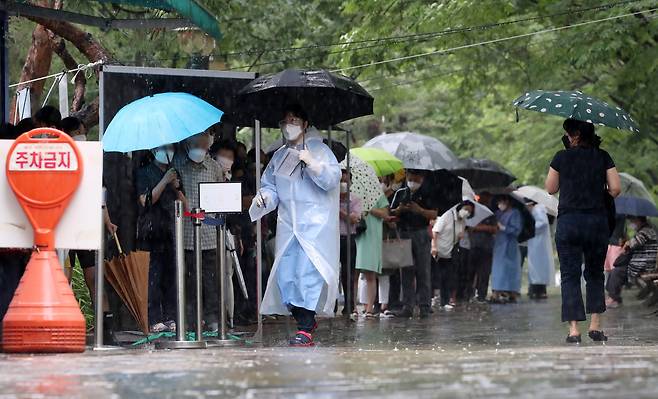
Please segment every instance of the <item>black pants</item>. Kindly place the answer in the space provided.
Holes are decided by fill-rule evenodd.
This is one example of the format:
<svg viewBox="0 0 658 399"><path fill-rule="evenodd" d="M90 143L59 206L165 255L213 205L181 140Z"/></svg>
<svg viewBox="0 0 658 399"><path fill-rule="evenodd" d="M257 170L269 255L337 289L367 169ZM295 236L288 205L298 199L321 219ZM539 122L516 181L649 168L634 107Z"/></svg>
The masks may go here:
<svg viewBox="0 0 658 399"><path fill-rule="evenodd" d="M451 295L457 286L457 274L456 259L452 258L438 258L436 265L438 273L440 294L440 302L441 306L449 304Z"/></svg>
<svg viewBox="0 0 658 399"><path fill-rule="evenodd" d="M6 252L0 253L0 322L4 317L13 298L16 289L24 272L29 259L29 253L25 253L16 251L18 252ZM0 340L2 336L2 323L0 323Z"/></svg>
<svg viewBox="0 0 658 399"><path fill-rule="evenodd" d="M402 268L401 273L401 281L404 307L412 309L417 302L420 308L429 308L431 304L431 242L427 229L420 229L422 230L406 231L401 232L401 238L412 239L412 247L414 266Z"/></svg>
<svg viewBox="0 0 658 399"><path fill-rule="evenodd" d="M313 331L316 322L315 318L316 312L303 308L299 307L291 307L291 312L293 316L297 323L297 329L309 333Z"/></svg>
<svg viewBox="0 0 658 399"><path fill-rule="evenodd" d="M457 300L463 301L467 301L471 299L474 293L474 288L475 270L472 263L470 261L470 249L460 247L457 257L457 265L456 269L457 277Z"/></svg>
<svg viewBox="0 0 658 399"><path fill-rule="evenodd" d="M581 321L586 320L586 313L602 313L606 310L604 286L604 263L606 255L608 242L608 227L606 215L602 213L568 213L562 215L558 218L556 235L556 245L560 264L562 300L562 321ZM581 275L586 281L586 309L583 303L581 288ZM581 266L584 258L584 272Z"/></svg>
<svg viewBox="0 0 658 399"><path fill-rule="evenodd" d="M488 291L492 265L492 256L493 254L492 249L473 247L470 251L469 259L475 273L477 297L481 301L486 299Z"/></svg>
<svg viewBox="0 0 658 399"><path fill-rule="evenodd" d="M202 319L207 323L217 322L219 318L219 285L216 260L216 249L202 251L202 303L203 312ZM185 260L187 272L186 297L187 299L187 316L190 328L194 323L196 319L196 274L194 256L194 251L185 250Z"/></svg>
<svg viewBox="0 0 658 399"><path fill-rule="evenodd" d="M349 288L347 282L347 275L348 271L347 266L347 254L348 236L340 236L340 259L341 267L340 280L344 295L345 303L344 312L352 311L353 306L347 302L348 296L354 304L356 294L353 290L354 282L357 277L355 268L356 258L356 245L355 238L352 234L349 238L349 242L351 254L350 268L349 271L351 279L351 283Z"/></svg>
<svg viewBox="0 0 658 399"><path fill-rule="evenodd" d="M609 296L618 303L622 303L622 299L621 295L622 289L627 282L628 279L627 266L621 266L617 267L614 267L610 273L609 272L608 280L606 284L606 290Z"/></svg>
<svg viewBox="0 0 658 399"><path fill-rule="evenodd" d="M152 325L159 322L163 322L171 320L175 320L176 308L176 272L174 248L170 246L160 251L150 251L149 276L148 303L148 310L149 324Z"/></svg>

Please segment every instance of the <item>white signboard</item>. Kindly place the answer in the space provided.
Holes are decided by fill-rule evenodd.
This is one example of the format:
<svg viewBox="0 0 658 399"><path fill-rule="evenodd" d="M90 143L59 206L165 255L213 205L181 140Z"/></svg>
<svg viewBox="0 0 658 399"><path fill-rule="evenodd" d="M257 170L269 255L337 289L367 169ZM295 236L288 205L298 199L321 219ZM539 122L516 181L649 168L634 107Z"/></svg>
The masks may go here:
<svg viewBox="0 0 658 399"><path fill-rule="evenodd" d="M199 183L199 200L200 208L207 213L240 213L242 210L242 202L241 183Z"/></svg>
<svg viewBox="0 0 658 399"><path fill-rule="evenodd" d="M75 142L81 155L84 168L80 184L56 228L55 243L57 248L96 250L100 248L101 238L102 172L102 148L100 142ZM14 140L0 140L0 218L0 247L8 248L31 248L33 244L33 230L8 183L5 168L7 155ZM78 168L77 160L67 143L24 143L17 146L9 165L12 170L74 170ZM17 155L19 151L27 153L27 164L22 156ZM48 147L35 147L35 145Z"/></svg>

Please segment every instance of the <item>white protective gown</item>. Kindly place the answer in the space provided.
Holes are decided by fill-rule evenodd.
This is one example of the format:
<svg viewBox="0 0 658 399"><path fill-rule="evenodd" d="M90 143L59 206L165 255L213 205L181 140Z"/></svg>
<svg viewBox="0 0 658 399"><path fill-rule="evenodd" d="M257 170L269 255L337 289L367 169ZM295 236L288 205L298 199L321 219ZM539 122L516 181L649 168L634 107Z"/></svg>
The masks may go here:
<svg viewBox="0 0 658 399"><path fill-rule="evenodd" d="M528 276L530 284L543 285L551 285L554 280L555 269L549 223L546 208L540 204L536 204L532 210L532 215L535 220L535 236L528 240L528 259L529 267Z"/></svg>
<svg viewBox="0 0 658 399"><path fill-rule="evenodd" d="M276 176L275 172L283 160L287 147L279 148L263 173L261 190L269 196L265 209L256 209L255 198L250 210L252 221L278 208L275 261L268 281L261 308L261 314L289 314L289 304L316 311L319 315L333 316L336 297L338 293L339 263L339 193L341 170L333 153L322 141L314 127L307 130L304 146L311 152L315 161L294 178Z"/></svg>

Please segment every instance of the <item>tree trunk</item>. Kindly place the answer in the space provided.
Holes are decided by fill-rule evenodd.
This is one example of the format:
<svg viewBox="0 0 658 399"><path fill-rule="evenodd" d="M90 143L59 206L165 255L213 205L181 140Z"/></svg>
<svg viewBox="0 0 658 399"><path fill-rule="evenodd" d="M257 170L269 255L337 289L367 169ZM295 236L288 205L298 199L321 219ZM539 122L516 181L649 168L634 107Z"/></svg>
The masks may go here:
<svg viewBox="0 0 658 399"><path fill-rule="evenodd" d="M53 51L52 52L51 39L48 30L41 25L37 25L32 34L32 43L28 51L19 82L22 82L48 75L50 69ZM37 108L46 80L40 80L15 87L16 91L26 87L31 87L31 102L34 110ZM10 121L13 123L15 119L16 105L16 96L12 95L10 110Z"/></svg>
<svg viewBox="0 0 658 399"><path fill-rule="evenodd" d="M71 112L77 112L81 110L84 103L84 99L86 88L86 80L84 71L80 71L75 74L74 85L74 91L72 103L70 108ZM58 38L54 38L53 41L54 52L61 58L66 68L70 70L77 68L78 64L68 51L66 48L64 39Z"/></svg>

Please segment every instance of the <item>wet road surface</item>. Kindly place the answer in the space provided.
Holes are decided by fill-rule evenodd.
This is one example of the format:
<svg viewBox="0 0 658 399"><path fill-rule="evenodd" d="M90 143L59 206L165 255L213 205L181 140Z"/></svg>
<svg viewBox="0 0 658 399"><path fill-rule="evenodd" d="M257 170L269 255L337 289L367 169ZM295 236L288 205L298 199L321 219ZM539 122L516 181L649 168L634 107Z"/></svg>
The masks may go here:
<svg viewBox="0 0 658 399"><path fill-rule="evenodd" d="M555 295L546 302L524 302L514 305L469 305L450 312L436 311L429 320L362 320L350 322L343 319L323 320L316 335L318 343L314 348L288 348L284 346L293 325L284 321L265 325L263 346L252 344L242 348L177 351L157 351L147 348L109 353L89 352L77 355L0 355L0 399L20 397L31 398L63 397L70 398L215 398L226 397L249 398L403 398L471 398L475 397L580 398L658 398L658 317L647 315L652 311L631 298L635 292L629 292L626 306L606 312L605 329L611 340L605 345L593 344L585 335L582 346L574 347L563 344L567 326L559 322L559 299Z"/></svg>

